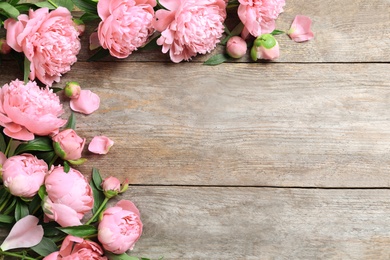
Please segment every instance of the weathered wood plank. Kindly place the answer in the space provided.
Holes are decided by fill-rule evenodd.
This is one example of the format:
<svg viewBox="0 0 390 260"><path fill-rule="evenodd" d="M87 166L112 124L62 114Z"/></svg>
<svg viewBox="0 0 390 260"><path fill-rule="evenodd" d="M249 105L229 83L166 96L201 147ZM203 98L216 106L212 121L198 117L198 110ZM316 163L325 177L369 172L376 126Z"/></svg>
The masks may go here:
<svg viewBox="0 0 390 260"><path fill-rule="evenodd" d="M211 67L190 63L179 65L155 63L128 63L114 62L84 63L76 63L73 70L65 76L59 86L63 86L67 80L78 80L84 88L93 90L101 96L101 109L90 116L77 115L79 132L89 140L95 135L105 134L114 140L115 144L109 154L103 157L87 155L89 161L80 169L100 168L104 174L114 174L129 178L132 183L141 184L214 185L293 186L318 187L388 187L390 182L390 153L390 99L388 64L277 64L262 65L254 64L229 64ZM8 81L16 76L0 69L0 78Z"/></svg>
<svg viewBox="0 0 390 260"><path fill-rule="evenodd" d="M286 0L285 12L281 14L277 21L277 29L284 30L288 30L295 15L300 14L310 16L313 21L313 30L315 34L315 38L311 41L299 44L292 41L285 35L277 36L281 49L281 57L275 62L390 62L390 29L389 25L390 17L390 5L388 0L373 0L368 2L363 0L347 0L343 1L331 0L327 1L315 0L310 1L300 0ZM143 51L135 52L128 58L124 61L169 61L169 56L161 53L160 49L155 51ZM84 61L93 54L88 49L89 35L97 26L90 26L82 38L82 51L79 56L79 60ZM192 62L203 62L213 55L224 51L224 47L220 46L215 51L208 55L200 55L194 58ZM248 56L239 60L241 62L249 62ZM235 15L233 19L229 15L229 20L237 20ZM233 22L227 21L228 24Z"/></svg>
<svg viewBox="0 0 390 260"><path fill-rule="evenodd" d="M126 194L140 209L145 229L142 237L135 246L134 255L140 255L156 259L162 255L166 259L356 259L389 259L390 251L388 244L390 240L390 209L388 201L390 190L338 190L292 189L241 188L134 187Z"/></svg>

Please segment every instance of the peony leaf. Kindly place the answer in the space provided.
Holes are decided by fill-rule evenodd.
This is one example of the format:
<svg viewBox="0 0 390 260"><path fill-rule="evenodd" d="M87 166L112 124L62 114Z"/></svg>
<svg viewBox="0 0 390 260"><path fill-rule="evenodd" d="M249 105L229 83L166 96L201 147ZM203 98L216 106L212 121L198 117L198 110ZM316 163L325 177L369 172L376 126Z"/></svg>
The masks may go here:
<svg viewBox="0 0 390 260"><path fill-rule="evenodd" d="M12 18L17 19L20 13L19 12L14 6L7 2L0 2L0 13L5 13L6 16ZM2 11L4 12L1 12Z"/></svg>
<svg viewBox="0 0 390 260"><path fill-rule="evenodd" d="M78 226L59 227L58 228L58 229L65 233L69 235L80 237L84 237L96 235L97 233L97 229L95 226L89 225L80 225Z"/></svg>
<svg viewBox="0 0 390 260"><path fill-rule="evenodd" d="M8 215L0 214L0 222L3 223L11 224L12 223L15 221L14 217Z"/></svg>
<svg viewBox="0 0 390 260"><path fill-rule="evenodd" d="M31 63L30 60L29 61L27 57L25 57L24 60L23 67L24 77L24 81L25 85L29 80L30 68Z"/></svg>
<svg viewBox="0 0 390 260"><path fill-rule="evenodd" d="M87 13L96 14L97 14L97 0L96 2L91 0L72 0L73 4L83 11Z"/></svg>
<svg viewBox="0 0 390 260"><path fill-rule="evenodd" d="M216 54L207 60L202 64L207 65L212 65L210 66L218 65L224 62L229 60L230 59L227 55L223 54Z"/></svg>
<svg viewBox="0 0 390 260"><path fill-rule="evenodd" d="M244 27L243 23L241 22L230 32L229 33L223 40L221 40L220 44L222 45L226 45L227 41L232 37L235 36L240 35Z"/></svg>
<svg viewBox="0 0 390 260"><path fill-rule="evenodd" d="M44 2L39 2L35 3L36 6L42 8L46 7L47 8L50 10L56 9L56 7L54 5L47 1L42 1Z"/></svg>
<svg viewBox="0 0 390 260"><path fill-rule="evenodd" d="M102 181L103 181L101 176L99 170L95 168L93 168L92 173L92 177L93 183L98 190L102 191L101 185Z"/></svg>
<svg viewBox="0 0 390 260"><path fill-rule="evenodd" d="M30 214L29 213L29 212L27 204L21 200L18 200L16 204L15 213L15 217L16 221L18 221L23 218Z"/></svg>
<svg viewBox="0 0 390 260"><path fill-rule="evenodd" d="M36 245L30 248L41 256L46 256L53 252L58 251L57 245L50 239L46 237L43 237L39 244Z"/></svg>
<svg viewBox="0 0 390 260"><path fill-rule="evenodd" d="M66 129L71 129L75 130L76 122L76 118L73 112L74 111L72 111L68 119L67 124L63 127Z"/></svg>
<svg viewBox="0 0 390 260"><path fill-rule="evenodd" d="M105 49L104 49L101 47L99 47L97 51L89 58L88 59L87 61L97 61L107 56L109 56L109 50Z"/></svg>
<svg viewBox="0 0 390 260"><path fill-rule="evenodd" d="M84 23L98 19L99 19L99 16L95 14L89 13L85 13L80 17L80 21L81 19Z"/></svg>
<svg viewBox="0 0 390 260"><path fill-rule="evenodd" d="M35 139L25 143L20 144L16 149L14 153L15 155L23 153L29 151L29 152L33 151L37 151L44 152L53 151L52 141L51 138L47 137L36 137Z"/></svg>
<svg viewBox="0 0 390 260"><path fill-rule="evenodd" d="M71 12L73 11L74 5L72 1L70 0L52 0L52 1L55 5L64 7L66 8Z"/></svg>
<svg viewBox="0 0 390 260"><path fill-rule="evenodd" d="M17 201L17 197L12 196L14 197L12 197L12 202L9 204L7 206L3 213L7 215L11 214L14 210L15 210Z"/></svg>
<svg viewBox="0 0 390 260"><path fill-rule="evenodd" d="M94 205L92 211L94 215L98 210L102 204L105 199L105 196L103 192L101 187L102 179L99 172L96 168L93 168L92 177L90 183L91 188L92 188L94 200ZM97 220L97 218L95 218L90 221L93 222Z"/></svg>
<svg viewBox="0 0 390 260"><path fill-rule="evenodd" d="M273 35L278 35L283 34L286 32L279 30L275 30L270 33Z"/></svg>
<svg viewBox="0 0 390 260"><path fill-rule="evenodd" d="M7 146L5 140L3 133L0 133L0 150L3 154L5 151ZM2 127L0 130L2 131L3 129Z"/></svg>

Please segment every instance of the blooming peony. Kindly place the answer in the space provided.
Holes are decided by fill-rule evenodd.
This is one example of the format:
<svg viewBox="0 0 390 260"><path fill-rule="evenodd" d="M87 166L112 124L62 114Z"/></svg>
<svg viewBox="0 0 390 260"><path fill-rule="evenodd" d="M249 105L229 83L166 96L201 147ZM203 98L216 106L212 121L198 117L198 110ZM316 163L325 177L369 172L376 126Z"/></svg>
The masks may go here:
<svg viewBox="0 0 390 260"><path fill-rule="evenodd" d="M54 145L54 149L57 155L63 159L66 160L77 160L81 158L82 153L85 143L86 139L79 136L77 134L73 129L67 129L62 131L56 135L52 138Z"/></svg>
<svg viewBox="0 0 390 260"><path fill-rule="evenodd" d="M283 12L283 8L285 4L285 0L239 0L238 14L239 18L244 25L243 36L245 39L248 33L255 37L259 36L265 33L271 33L275 28L275 21L281 12Z"/></svg>
<svg viewBox="0 0 390 260"><path fill-rule="evenodd" d="M53 135L59 133L59 128L66 124L66 120L58 118L64 112L58 96L52 92L49 88L39 88L35 82L29 82L25 85L22 81L16 80L3 86L0 90L0 125L4 127L4 133L8 136L17 139L26 141L33 140L35 134L43 136L48 135Z"/></svg>
<svg viewBox="0 0 390 260"><path fill-rule="evenodd" d="M40 187L44 182L44 179L48 171L48 165L42 160L38 159L34 156L30 154L23 154L10 157L4 163L1 170L2 172L2 177L4 182L4 186L7 187L12 195L26 198L30 198L37 194Z"/></svg>
<svg viewBox="0 0 390 260"><path fill-rule="evenodd" d="M103 213L102 219L98 227L98 239L105 249L116 254L121 254L134 247L134 245L141 235L142 231L142 224L139 212L135 205L131 202L126 200L121 200L113 207L106 209Z"/></svg>
<svg viewBox="0 0 390 260"><path fill-rule="evenodd" d="M70 259L80 259L101 260L105 260L108 258L103 255L103 251L99 244L92 241L86 240L82 238L68 235L62 243L60 250L52 253L44 258L42 259L45 260Z"/></svg>
<svg viewBox="0 0 390 260"><path fill-rule="evenodd" d="M45 180L46 191L48 195L44 203L44 210L47 217L54 220L62 226L73 226L81 224L80 220L83 218L84 214L88 212L92 209L94 200L93 199L92 190L85 177L77 170L70 168L69 172L65 173L63 167L59 166L51 170L51 171L47 176Z"/></svg>
<svg viewBox="0 0 390 260"><path fill-rule="evenodd" d="M198 53L203 54L210 52L215 48L221 37L224 31L224 22L226 15L226 2L223 0L160 0L159 3L169 10L161 9L156 12L156 20L154 23L155 29L162 33L157 42L158 45L162 45L162 52L165 53L169 52L171 60L177 63L183 60L189 60Z"/></svg>
<svg viewBox="0 0 390 260"><path fill-rule="evenodd" d="M42 8L35 10L30 10L28 15L24 14L18 16L18 20L12 19L8 19L3 23L7 31L6 39L9 46L18 52L23 52L30 62L30 80L37 78L46 85L51 86L54 81L59 82L61 75L69 71L71 66L77 61L77 55L81 47L79 38L79 34L72 19L71 13L65 7L59 7L49 13L49 8Z"/></svg>
<svg viewBox="0 0 390 260"><path fill-rule="evenodd" d="M98 36L100 44L104 49L108 49L111 55L118 58L126 58L135 50L145 44L149 37L153 32L152 21L154 18L154 12L153 7L156 6L156 0L100 0L97 7L99 16L102 20L98 27Z"/></svg>

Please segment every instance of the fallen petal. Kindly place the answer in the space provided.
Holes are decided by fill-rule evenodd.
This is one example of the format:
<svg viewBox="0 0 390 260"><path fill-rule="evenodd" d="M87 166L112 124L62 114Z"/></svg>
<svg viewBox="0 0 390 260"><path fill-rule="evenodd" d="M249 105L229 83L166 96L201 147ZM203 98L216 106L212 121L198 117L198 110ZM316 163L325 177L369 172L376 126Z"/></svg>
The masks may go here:
<svg viewBox="0 0 390 260"><path fill-rule="evenodd" d="M88 150L93 153L100 154L107 154L110 149L113 145L114 143L112 140L105 136L95 136L90 143L88 147Z"/></svg>
<svg viewBox="0 0 390 260"><path fill-rule="evenodd" d="M85 114L90 114L97 110L99 108L100 104L100 99L98 95L89 90L81 90L79 97L70 100L70 106L73 111L78 112Z"/></svg>

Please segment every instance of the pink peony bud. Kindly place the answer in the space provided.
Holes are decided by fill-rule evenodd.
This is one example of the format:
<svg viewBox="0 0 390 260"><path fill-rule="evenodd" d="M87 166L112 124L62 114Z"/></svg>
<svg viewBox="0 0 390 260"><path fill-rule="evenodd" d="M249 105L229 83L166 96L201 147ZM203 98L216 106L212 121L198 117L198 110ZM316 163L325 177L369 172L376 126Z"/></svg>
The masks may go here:
<svg viewBox="0 0 390 260"><path fill-rule="evenodd" d="M78 82L67 82L65 88L64 87L64 92L67 97L72 99L77 98L79 97L81 90L81 88Z"/></svg>
<svg viewBox="0 0 390 260"><path fill-rule="evenodd" d="M40 220L36 217L31 215L27 215L15 223L10 232L0 247L1 251L5 251L16 248L27 248L32 247L38 244L42 240L44 233L43 227L41 225L37 225Z"/></svg>
<svg viewBox="0 0 390 260"><path fill-rule="evenodd" d="M5 39L0 39L0 54L4 54L4 55L9 53L11 52L11 48L7 43Z"/></svg>
<svg viewBox="0 0 390 260"><path fill-rule="evenodd" d="M76 132L72 129L67 129L62 131L56 135L52 138L53 142L54 149L57 155L61 158L65 160L77 160L81 158L81 154L85 144L86 139L84 137L84 139L78 136Z"/></svg>
<svg viewBox="0 0 390 260"><path fill-rule="evenodd" d="M70 106L73 111L78 112L85 114L90 114L97 110L99 108L100 104L100 99L98 95L94 93L89 90L81 90L80 95L78 98L71 99L70 102Z"/></svg>
<svg viewBox="0 0 390 260"><path fill-rule="evenodd" d="M258 59L273 60L279 57L279 45L273 35L269 34L264 34L258 37L257 37L251 50L251 56L254 61Z"/></svg>
<svg viewBox="0 0 390 260"><path fill-rule="evenodd" d="M119 193L121 193L128 189L128 184L127 179L123 184L122 182L122 187L121 189L121 184L119 180L115 177L111 176L103 180L102 185L103 191L105 195L107 198L111 198L115 196Z"/></svg>
<svg viewBox="0 0 390 260"><path fill-rule="evenodd" d="M307 41L313 38L314 36L313 32L311 30L311 24L312 22L310 18L306 16L301 15L297 15L294 20L288 32L287 33L291 39L295 41L296 42L302 42Z"/></svg>
<svg viewBox="0 0 390 260"><path fill-rule="evenodd" d="M125 200L121 200L113 207L107 209L103 212L102 219L98 227L98 239L106 250L114 253L115 254L121 254L134 247L135 243L140 237L142 233L142 228L143 226L141 221L139 212L135 205L131 201Z"/></svg>
<svg viewBox="0 0 390 260"><path fill-rule="evenodd" d="M95 136L90 143L88 147L88 150L93 153L98 154L107 154L110 149L113 145L114 143L112 140L105 136Z"/></svg>
<svg viewBox="0 0 390 260"><path fill-rule="evenodd" d="M45 162L30 154L23 154L10 157L4 163L2 169L2 177L4 182L4 186L7 187L12 195L21 197L26 198L30 198L36 195L40 187L44 183L44 179L48 171L48 166Z"/></svg>
<svg viewBox="0 0 390 260"><path fill-rule="evenodd" d="M245 41L245 40L238 36L233 36L227 41L226 50L229 56L233 58L237 58L237 59L242 57L246 54L247 50L247 45Z"/></svg>
<svg viewBox="0 0 390 260"><path fill-rule="evenodd" d="M84 214L88 212L92 209L94 200L93 199L92 189L88 183L87 179L78 171L72 168L70 168L69 172L65 173L63 166L59 166L53 168L47 176L45 180L45 185L47 194L47 198L45 198L43 207L46 217L55 221L60 225L64 227L67 226L73 226L81 224L80 220L83 218Z"/></svg>

